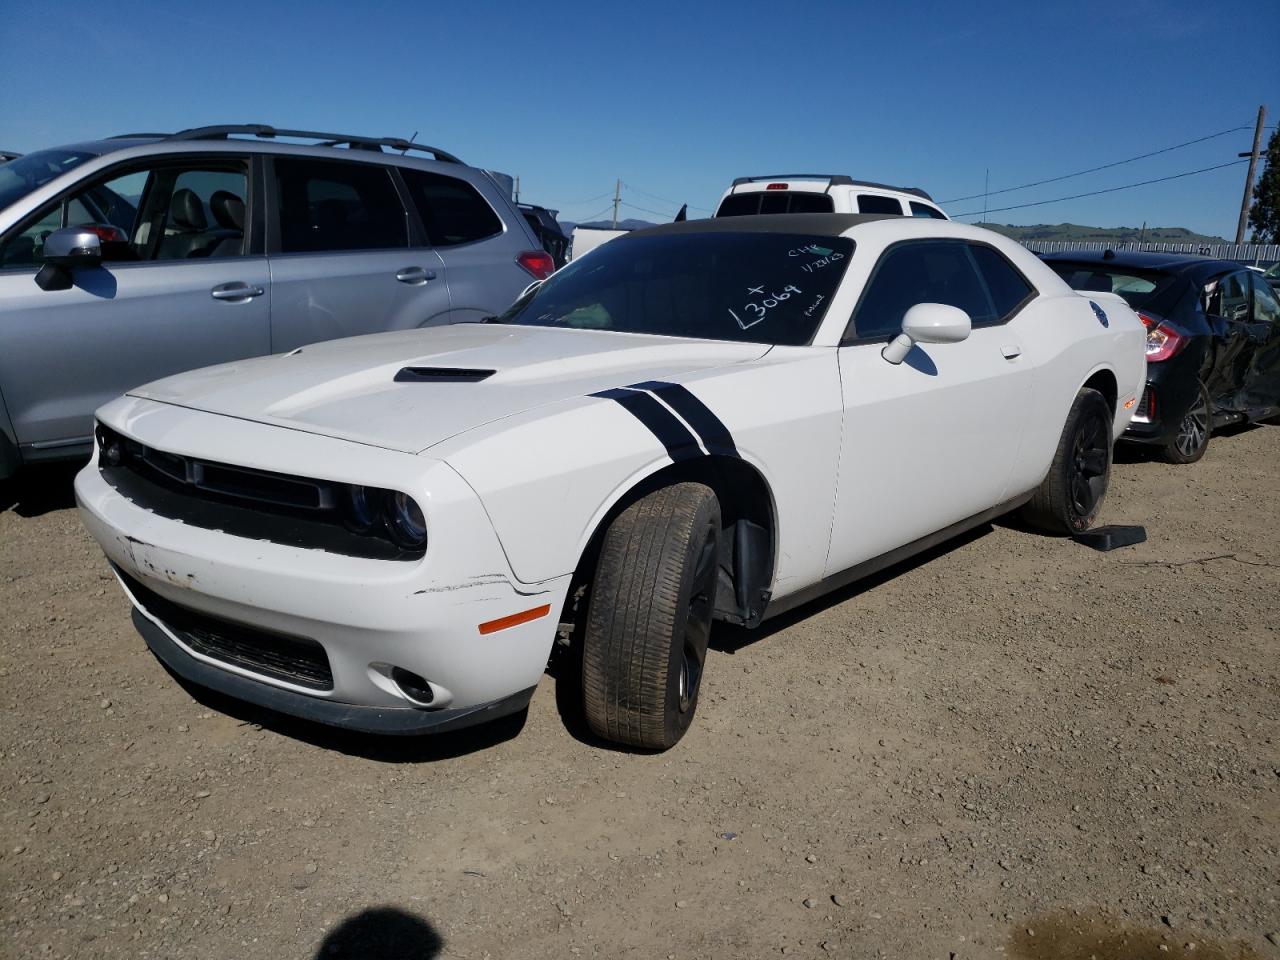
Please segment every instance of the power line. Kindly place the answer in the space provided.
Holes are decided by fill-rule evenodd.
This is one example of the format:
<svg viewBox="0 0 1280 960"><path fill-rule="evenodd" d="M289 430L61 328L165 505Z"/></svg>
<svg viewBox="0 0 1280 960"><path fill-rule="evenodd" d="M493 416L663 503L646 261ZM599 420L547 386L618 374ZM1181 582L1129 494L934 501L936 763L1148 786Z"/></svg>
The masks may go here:
<svg viewBox="0 0 1280 960"><path fill-rule="evenodd" d="M631 203L625 200L620 201L621 205L657 216L664 217L668 217L672 214L654 210Z"/></svg>
<svg viewBox="0 0 1280 960"><path fill-rule="evenodd" d="M599 195L579 201L571 201L560 205L564 207L582 206L607 197L611 197L613 191L605 191Z"/></svg>
<svg viewBox="0 0 1280 960"><path fill-rule="evenodd" d="M685 204L678 202L656 195L635 187L629 183L623 182L624 187L651 199L666 203L677 208ZM689 209L700 210L706 212L712 212L710 209L688 204Z"/></svg>
<svg viewBox="0 0 1280 960"><path fill-rule="evenodd" d="M1110 188L1047 200L1038 201L998 208L986 209L985 214L1021 209L1110 193L1147 185L1164 182L1237 165L1248 161L1238 159L1225 163L1177 174ZM984 215L984 211L973 211L954 215L952 219L980 215Z"/></svg>
<svg viewBox="0 0 1280 960"><path fill-rule="evenodd" d="M601 219L607 218L612 209L612 204L611 204L600 211L592 215L580 218L576 222L581 223L590 222Z"/></svg>
<svg viewBox="0 0 1280 960"><path fill-rule="evenodd" d="M1185 147L1251 128L1247 126L1240 126L1126 159L1105 164L1077 172L983 193L950 199L938 202L946 204L979 198L985 196L992 196L1056 182L1111 168L1162 154Z"/></svg>

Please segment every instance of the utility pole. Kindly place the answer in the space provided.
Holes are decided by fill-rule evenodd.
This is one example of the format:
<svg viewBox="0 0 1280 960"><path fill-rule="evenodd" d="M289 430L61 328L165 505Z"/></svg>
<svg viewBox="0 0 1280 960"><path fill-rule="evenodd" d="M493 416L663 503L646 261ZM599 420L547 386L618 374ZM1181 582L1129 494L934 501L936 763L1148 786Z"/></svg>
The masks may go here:
<svg viewBox="0 0 1280 960"><path fill-rule="evenodd" d="M986 168L984 176L984 203L981 224L985 227L987 219L987 214L989 187L989 168Z"/></svg>
<svg viewBox="0 0 1280 960"><path fill-rule="evenodd" d="M514 180L514 200L518 205L520 194L520 178L518 174Z"/></svg>
<svg viewBox="0 0 1280 960"><path fill-rule="evenodd" d="M621 182L619 177L615 184L615 195L613 201L613 208L612 227L616 230L618 226L618 213L620 201L620 190Z"/></svg>
<svg viewBox="0 0 1280 960"><path fill-rule="evenodd" d="M1236 244L1244 243L1244 236L1251 204L1254 177L1260 150L1266 110L1265 105L1260 105L1258 112L1252 151L1250 157L1235 240Z"/></svg>

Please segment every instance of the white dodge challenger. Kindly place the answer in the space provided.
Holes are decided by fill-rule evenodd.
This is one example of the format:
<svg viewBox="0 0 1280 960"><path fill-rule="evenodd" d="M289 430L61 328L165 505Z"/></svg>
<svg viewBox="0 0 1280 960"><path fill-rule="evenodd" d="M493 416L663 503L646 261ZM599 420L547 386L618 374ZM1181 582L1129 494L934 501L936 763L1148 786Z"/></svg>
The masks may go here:
<svg viewBox="0 0 1280 960"><path fill-rule="evenodd" d="M1145 328L1118 296L1076 293L1023 247L986 230L944 221L825 213L686 222L633 233L573 262L490 321L350 339L183 374L139 388L98 410L96 457L75 480L83 522L105 551L134 607L134 622L159 660L188 681L285 713L367 732L408 734L455 728L524 708L558 639L580 653L583 711L601 737L649 749L670 747L694 716L713 620L749 626L992 518L1019 508L1028 524L1060 535L1089 527L1106 492L1113 441L1125 428L1145 375Z"/></svg>

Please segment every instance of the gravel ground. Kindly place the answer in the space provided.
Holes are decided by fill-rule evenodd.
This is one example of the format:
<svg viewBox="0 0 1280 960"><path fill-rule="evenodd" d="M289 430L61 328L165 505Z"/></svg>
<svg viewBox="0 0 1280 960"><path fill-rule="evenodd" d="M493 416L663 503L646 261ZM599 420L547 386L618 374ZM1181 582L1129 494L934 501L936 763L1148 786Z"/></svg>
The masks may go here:
<svg viewBox="0 0 1280 960"><path fill-rule="evenodd" d="M754 632L717 632L698 722L682 743L662 756L623 753L590 740L551 671L525 717L447 738L393 743L343 736L184 689L160 667L131 628L127 603L72 508L69 468L44 468L0 488L0 952L16 957L184 958L673 957L1137 958L1171 956L1280 958L1280 637L1280 427L1262 426L1217 437L1202 464L1177 469L1122 452L1102 521L1145 523L1149 542L1107 554L997 524Z"/></svg>

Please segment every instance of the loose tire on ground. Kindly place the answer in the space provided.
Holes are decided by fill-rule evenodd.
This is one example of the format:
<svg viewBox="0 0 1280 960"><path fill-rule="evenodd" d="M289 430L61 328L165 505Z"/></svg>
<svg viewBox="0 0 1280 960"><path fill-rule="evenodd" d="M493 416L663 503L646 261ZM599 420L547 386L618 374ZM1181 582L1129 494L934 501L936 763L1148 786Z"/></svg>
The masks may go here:
<svg viewBox="0 0 1280 960"><path fill-rule="evenodd" d="M1096 519L1106 493L1112 458L1112 410L1100 392L1085 387L1077 395L1068 414L1049 472L1032 498L1022 509L1021 516L1028 525L1045 532L1058 535L1069 535L1087 530Z"/></svg>
<svg viewBox="0 0 1280 960"><path fill-rule="evenodd" d="M1170 463L1182 465L1196 462L1203 458L1209 444L1212 425L1212 409L1207 390L1203 384L1199 384L1197 400L1188 411L1179 425L1177 433L1166 443L1159 448L1161 458Z"/></svg>
<svg viewBox="0 0 1280 960"><path fill-rule="evenodd" d="M696 708L715 600L721 519L719 503L712 489L695 483L678 483L647 495L618 514L604 536L592 586L583 645L583 694L586 719L593 733L610 740L647 749L668 749L688 730Z"/></svg>

